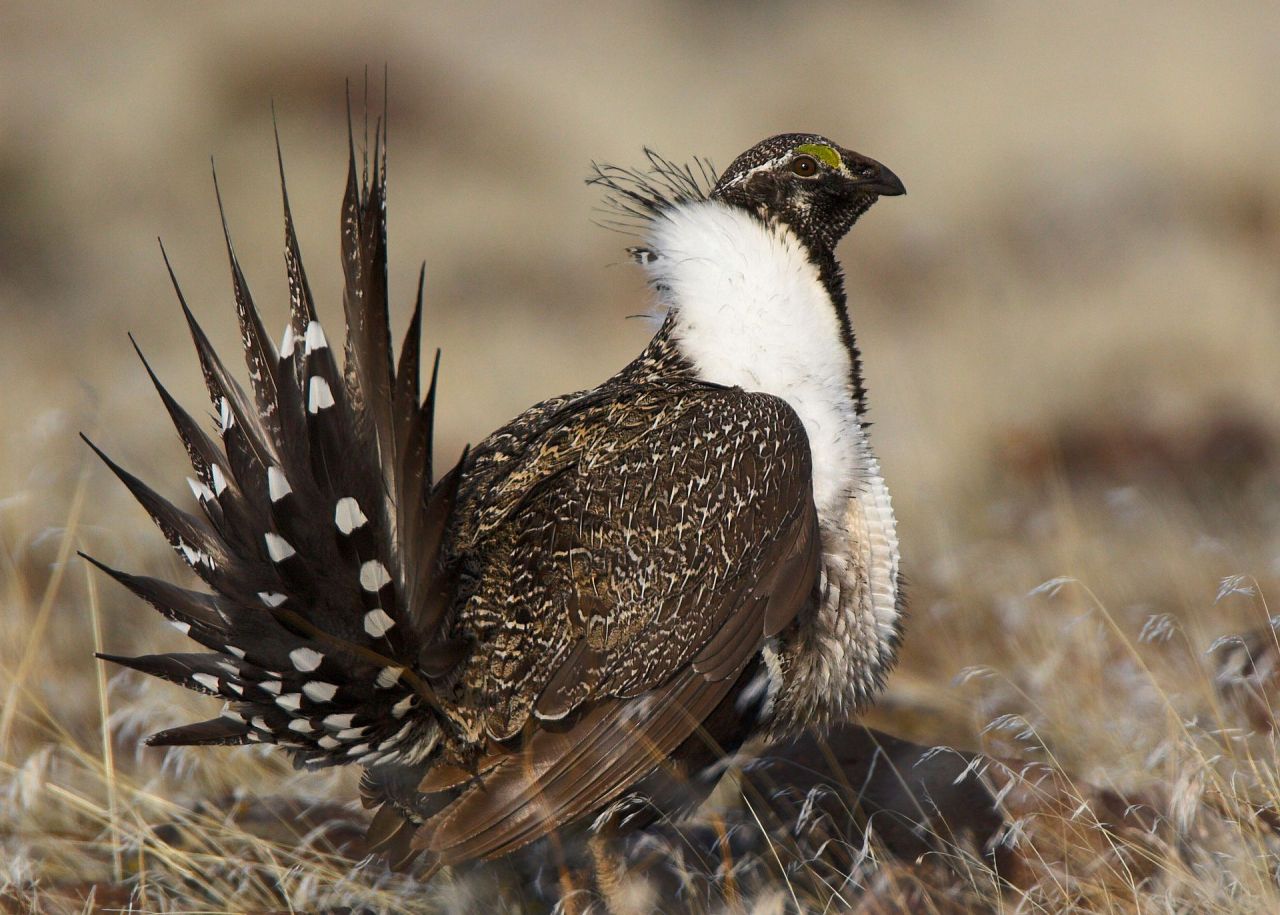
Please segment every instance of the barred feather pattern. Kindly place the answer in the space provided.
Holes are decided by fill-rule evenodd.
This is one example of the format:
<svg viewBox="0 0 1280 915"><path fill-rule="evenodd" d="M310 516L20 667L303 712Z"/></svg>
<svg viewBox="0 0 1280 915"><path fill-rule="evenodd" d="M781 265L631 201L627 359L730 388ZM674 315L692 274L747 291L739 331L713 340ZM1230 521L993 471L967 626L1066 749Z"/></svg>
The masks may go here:
<svg viewBox="0 0 1280 915"><path fill-rule="evenodd" d="M279 154L291 315L278 349L268 335L238 261L218 195L250 391L243 389L212 348L170 270L218 423L213 437L182 408L142 360L190 458L199 515L181 510L90 444L138 500L175 550L211 591L197 591L93 563L152 606L206 650L202 652L103 658L225 700L219 718L161 732L148 739L152 745L269 743L286 747L300 765L415 763L429 753L440 736L432 680L458 651L440 632L440 613L424 606L451 497L449 477L433 488L431 450L435 373L425 400L420 399L421 280L408 334L394 366L387 302L384 127L378 123L372 159L358 169L352 137L341 220L346 342L342 369L317 313L302 263Z"/></svg>
<svg viewBox="0 0 1280 915"><path fill-rule="evenodd" d="M597 388L537 404L485 439L445 475L433 473L432 440L438 356L425 397L420 389L423 280L400 353L392 345L387 299L385 131L379 123L369 159L358 168L352 136L341 220L346 330L341 362L317 312L301 258L280 162L291 317L278 348L267 335L227 231L226 246L250 385L244 390L216 354L173 279L218 423L212 436L179 405L144 363L190 457L198 514L181 510L98 451L209 590L194 590L95 564L165 615L205 651L106 659L224 700L221 717L153 734L152 745L272 743L287 748L300 766L363 763L362 797L376 812L368 842L398 866L423 853L432 867L506 855L570 823L609 823L637 785L662 783L664 761L699 771L764 727L789 729L806 724L830 683L787 675L793 654L817 655L802 631L821 627L822 575L829 554L844 559L848 579L867 579L851 539L869 540L857 525L830 539L815 499L815 452L792 390L752 389L703 374L677 334L678 300L641 356ZM711 166L681 167L650 153L647 173L598 166L595 177L623 222L643 223L674 207L715 202ZM830 651L855 662L816 667L855 675L857 705L868 699L896 644L896 612L885 625L842 628ZM844 312L838 272L810 264L825 291L824 305ZM852 332L841 325L849 383L845 396L861 402ZM759 143L750 156L767 156L785 137ZM656 264L662 250L633 249L636 259ZM781 358L767 346L758 359Z"/></svg>

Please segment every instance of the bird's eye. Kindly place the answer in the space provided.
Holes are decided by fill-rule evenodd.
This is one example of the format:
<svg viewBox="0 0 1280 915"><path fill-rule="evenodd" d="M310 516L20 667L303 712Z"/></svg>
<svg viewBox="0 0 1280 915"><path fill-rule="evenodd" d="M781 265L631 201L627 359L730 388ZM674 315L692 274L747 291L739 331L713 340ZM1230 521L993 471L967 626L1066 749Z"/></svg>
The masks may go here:
<svg viewBox="0 0 1280 915"><path fill-rule="evenodd" d="M790 170L797 176L805 178L812 177L817 174L819 167L817 160L813 157L808 155L801 155L794 158L790 164Z"/></svg>

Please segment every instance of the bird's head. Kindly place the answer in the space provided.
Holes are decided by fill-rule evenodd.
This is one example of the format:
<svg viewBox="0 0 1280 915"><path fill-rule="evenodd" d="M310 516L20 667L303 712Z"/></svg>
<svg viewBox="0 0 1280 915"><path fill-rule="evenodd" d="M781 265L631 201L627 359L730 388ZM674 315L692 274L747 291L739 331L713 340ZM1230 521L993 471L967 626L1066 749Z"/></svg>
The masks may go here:
<svg viewBox="0 0 1280 915"><path fill-rule="evenodd" d="M780 134L760 142L737 157L717 180L709 197L749 210L768 220L776 220L790 227L810 248L830 252L856 221L879 197L905 194L901 179L879 162L844 148L817 134Z"/></svg>

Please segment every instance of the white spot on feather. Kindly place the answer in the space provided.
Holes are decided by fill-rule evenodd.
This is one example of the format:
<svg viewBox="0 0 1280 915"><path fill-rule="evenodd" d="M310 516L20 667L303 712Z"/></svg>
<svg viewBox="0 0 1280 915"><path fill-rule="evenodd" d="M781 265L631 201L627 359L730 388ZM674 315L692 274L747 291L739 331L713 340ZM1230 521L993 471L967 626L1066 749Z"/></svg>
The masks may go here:
<svg viewBox="0 0 1280 915"><path fill-rule="evenodd" d="M310 733L314 731L314 727L309 720L302 718L294 718L289 722L288 727L291 730L300 733Z"/></svg>
<svg viewBox="0 0 1280 915"><path fill-rule="evenodd" d="M282 688L282 681L278 680L266 680L258 684L261 689L273 695L280 695Z"/></svg>
<svg viewBox="0 0 1280 915"><path fill-rule="evenodd" d="M330 736L326 735L318 739L317 744L324 749L334 749L342 746L341 742Z"/></svg>
<svg viewBox="0 0 1280 915"><path fill-rule="evenodd" d="M286 602L287 595L277 592L258 592L258 597L269 607L274 608L279 606Z"/></svg>
<svg viewBox="0 0 1280 915"><path fill-rule="evenodd" d="M288 711L296 711L300 709L301 699L301 694L297 693L288 693L277 697L275 701L276 705Z"/></svg>
<svg viewBox="0 0 1280 915"><path fill-rule="evenodd" d="M328 382L322 377L314 374L310 379L309 388L308 409L310 413L315 414L322 410L334 405L335 401Z"/></svg>
<svg viewBox="0 0 1280 915"><path fill-rule="evenodd" d="M317 350L327 348L328 344L321 324L317 321L311 321L306 328L304 342L305 348L304 350L305 354L309 354Z"/></svg>
<svg viewBox="0 0 1280 915"><path fill-rule="evenodd" d="M169 620L172 626L184 635L189 635L191 626L187 623L179 620Z"/></svg>
<svg viewBox="0 0 1280 915"><path fill-rule="evenodd" d="M362 564L360 571L360 582L365 591L374 593L384 586L390 583L391 579L384 565L376 560L371 560Z"/></svg>
<svg viewBox="0 0 1280 915"><path fill-rule="evenodd" d="M279 501L292 492L291 486L287 478L281 469L273 465L269 467L267 472L269 493L270 500L274 503Z"/></svg>
<svg viewBox="0 0 1280 915"><path fill-rule="evenodd" d="M235 419L229 400L226 396L221 396L219 405L221 429L224 434L234 425Z"/></svg>
<svg viewBox="0 0 1280 915"><path fill-rule="evenodd" d="M301 672L310 672L319 667L323 659L323 654L307 647L301 647L291 651L289 657L294 667Z"/></svg>
<svg viewBox="0 0 1280 915"><path fill-rule="evenodd" d="M179 541L178 547L190 566L204 565L211 569L215 567L211 556L207 553L203 551L192 547L184 542Z"/></svg>
<svg viewBox="0 0 1280 915"><path fill-rule="evenodd" d="M332 714L325 717L322 722L325 727L337 730L348 728L352 725L353 720L355 716L353 713L344 713L342 714Z"/></svg>
<svg viewBox="0 0 1280 915"><path fill-rule="evenodd" d="M415 696L410 693L392 707L392 715L397 719L403 718L413 706L415 702Z"/></svg>
<svg viewBox="0 0 1280 915"><path fill-rule="evenodd" d="M375 681L377 687L385 689L395 685L399 680L404 668L388 666L381 669Z"/></svg>
<svg viewBox="0 0 1280 915"><path fill-rule="evenodd" d="M228 483L224 473L218 464L210 464L210 475L214 494L219 496L227 489Z"/></svg>
<svg viewBox="0 0 1280 915"><path fill-rule="evenodd" d="M362 511L356 499L348 496L340 499L337 503L335 511L335 524L344 535L349 535L356 529L364 525L368 520Z"/></svg>
<svg viewBox="0 0 1280 915"><path fill-rule="evenodd" d="M192 680L209 690L214 692L218 692L220 687L220 682L217 677L207 673L197 673L192 675Z"/></svg>
<svg viewBox="0 0 1280 915"><path fill-rule="evenodd" d="M309 698L317 702L326 702L331 700L337 694L337 686L333 684L322 681L310 681L303 685L303 693Z"/></svg>
<svg viewBox="0 0 1280 915"><path fill-rule="evenodd" d="M384 635L395 625L395 621L380 608L375 608L365 614L363 623L365 631L372 637L380 637Z"/></svg>
<svg viewBox="0 0 1280 915"><path fill-rule="evenodd" d="M213 492L206 484L201 481L191 477L187 477L186 480L193 494L198 501L203 502L213 501L215 497Z"/></svg>
<svg viewBox="0 0 1280 915"><path fill-rule="evenodd" d="M291 323L286 326L280 347L280 356L283 358L291 357L294 353L297 336Z"/></svg>
<svg viewBox="0 0 1280 915"><path fill-rule="evenodd" d="M271 532L264 534L267 548L270 558L278 564L297 554L295 550L283 537Z"/></svg>

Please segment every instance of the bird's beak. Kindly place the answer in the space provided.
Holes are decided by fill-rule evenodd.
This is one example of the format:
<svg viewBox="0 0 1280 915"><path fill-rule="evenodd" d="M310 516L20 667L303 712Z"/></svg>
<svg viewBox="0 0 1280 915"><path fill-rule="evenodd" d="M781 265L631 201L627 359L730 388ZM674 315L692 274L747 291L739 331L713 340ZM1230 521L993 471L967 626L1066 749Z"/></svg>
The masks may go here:
<svg viewBox="0 0 1280 915"><path fill-rule="evenodd" d="M880 163L870 159L863 158L855 164L850 162L854 186L861 192L875 194L879 196L893 196L904 195L906 191L904 184L893 172Z"/></svg>

